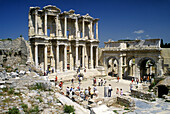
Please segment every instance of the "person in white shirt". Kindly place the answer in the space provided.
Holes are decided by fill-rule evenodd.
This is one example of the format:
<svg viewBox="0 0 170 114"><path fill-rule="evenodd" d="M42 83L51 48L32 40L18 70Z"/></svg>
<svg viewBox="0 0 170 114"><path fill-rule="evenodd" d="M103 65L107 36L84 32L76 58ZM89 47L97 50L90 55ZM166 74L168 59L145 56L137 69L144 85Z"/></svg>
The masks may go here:
<svg viewBox="0 0 170 114"><path fill-rule="evenodd" d="M109 84L108 91L108 97L111 97L111 93L112 89L111 84Z"/></svg>
<svg viewBox="0 0 170 114"><path fill-rule="evenodd" d="M101 78L99 78L98 81L98 86L100 86L101 82Z"/></svg>

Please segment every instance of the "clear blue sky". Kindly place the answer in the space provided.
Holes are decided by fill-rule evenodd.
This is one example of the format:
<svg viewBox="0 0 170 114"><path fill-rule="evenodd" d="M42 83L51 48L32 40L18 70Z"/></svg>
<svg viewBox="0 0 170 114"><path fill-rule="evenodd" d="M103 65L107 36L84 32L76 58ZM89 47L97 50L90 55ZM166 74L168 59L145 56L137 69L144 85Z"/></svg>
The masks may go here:
<svg viewBox="0 0 170 114"><path fill-rule="evenodd" d="M160 38L164 40L164 43L170 43L170 0L0 0L0 39L9 38L14 39L18 37L22 34L25 39L28 40L28 17L29 7L33 6L38 6L42 8L47 5L54 5L59 8L63 11L67 11L74 8L76 14L77 13L84 15L88 12L92 17L100 19L99 24L99 33L100 47L104 47L104 41L108 41L109 38L115 41L122 39L133 39Z"/></svg>

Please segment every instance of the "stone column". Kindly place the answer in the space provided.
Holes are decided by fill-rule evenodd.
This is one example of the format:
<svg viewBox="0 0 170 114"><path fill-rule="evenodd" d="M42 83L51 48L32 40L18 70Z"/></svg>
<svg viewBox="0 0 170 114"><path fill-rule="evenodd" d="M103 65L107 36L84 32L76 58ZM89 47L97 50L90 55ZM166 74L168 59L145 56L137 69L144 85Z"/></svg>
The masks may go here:
<svg viewBox="0 0 170 114"><path fill-rule="evenodd" d="M47 35L47 12L45 10L44 21L44 35L48 36Z"/></svg>
<svg viewBox="0 0 170 114"><path fill-rule="evenodd" d="M96 23L96 38L98 41L98 20Z"/></svg>
<svg viewBox="0 0 170 114"><path fill-rule="evenodd" d="M59 69L59 44L57 44L56 47L56 68L57 72L61 71Z"/></svg>
<svg viewBox="0 0 170 114"><path fill-rule="evenodd" d="M64 50L64 71L67 71L67 45L65 45Z"/></svg>
<svg viewBox="0 0 170 114"><path fill-rule="evenodd" d="M47 44L45 44L44 51L44 71L48 70L47 69Z"/></svg>
<svg viewBox="0 0 170 114"><path fill-rule="evenodd" d="M85 46L83 46L82 49L82 68L85 68L85 58L84 60L85 54Z"/></svg>
<svg viewBox="0 0 170 114"><path fill-rule="evenodd" d="M93 31L92 33L93 29L92 31L93 24L92 26L92 21L90 21L90 39L93 39Z"/></svg>
<svg viewBox="0 0 170 114"><path fill-rule="evenodd" d="M38 44L35 44L35 65L37 69L38 67Z"/></svg>
<svg viewBox="0 0 170 114"><path fill-rule="evenodd" d="M73 65L74 67L73 63L72 54L72 46L70 44L69 48L70 56L69 54L70 58L70 70L73 70L74 69Z"/></svg>
<svg viewBox="0 0 170 114"><path fill-rule="evenodd" d="M75 33L77 39L78 35L78 16L75 21L76 35Z"/></svg>
<svg viewBox="0 0 170 114"><path fill-rule="evenodd" d="M38 10L35 10L35 35L37 35L37 31L38 29L37 24L38 26L37 22Z"/></svg>
<svg viewBox="0 0 170 114"><path fill-rule="evenodd" d="M85 23L83 18L82 20L82 38L86 37L85 36Z"/></svg>
<svg viewBox="0 0 170 114"><path fill-rule="evenodd" d="M56 27L56 36L58 36L58 14L55 19Z"/></svg>
<svg viewBox="0 0 170 114"><path fill-rule="evenodd" d="M76 68L75 69L79 68L78 67L78 45L76 43L76 51L75 64Z"/></svg>
<svg viewBox="0 0 170 114"><path fill-rule="evenodd" d="M64 20L64 37L67 38L67 17L65 17Z"/></svg>
<svg viewBox="0 0 170 114"><path fill-rule="evenodd" d="M93 45L91 43L90 50L90 58L91 66L90 64L92 70L93 68Z"/></svg>
<svg viewBox="0 0 170 114"><path fill-rule="evenodd" d="M96 48L96 67L98 67L98 45Z"/></svg>
<svg viewBox="0 0 170 114"><path fill-rule="evenodd" d="M122 78L122 54L120 54L119 61L119 71L118 75L121 80Z"/></svg>

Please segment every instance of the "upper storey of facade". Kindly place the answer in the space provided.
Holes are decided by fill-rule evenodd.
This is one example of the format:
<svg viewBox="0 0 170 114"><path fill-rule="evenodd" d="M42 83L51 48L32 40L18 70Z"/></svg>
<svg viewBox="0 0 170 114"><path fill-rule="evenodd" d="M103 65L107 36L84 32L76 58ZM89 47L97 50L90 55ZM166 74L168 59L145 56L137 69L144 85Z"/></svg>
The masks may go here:
<svg viewBox="0 0 170 114"><path fill-rule="evenodd" d="M103 42L105 43L105 47L104 50L115 50L119 51L123 50L121 51L140 50L158 50L162 49L160 47L160 39L148 39L144 40L134 40L128 41L124 40L114 41Z"/></svg>
<svg viewBox="0 0 170 114"><path fill-rule="evenodd" d="M83 40L94 40L98 41L98 20L100 19L95 19L88 14L84 15L76 14L74 13L75 11L71 9L70 11L66 11L62 12L61 11L60 9L54 6L49 5L44 7L42 8L44 9L40 10L40 7L30 7L29 14L29 37L30 39L35 38L57 39L61 39L76 40L76 39Z"/></svg>

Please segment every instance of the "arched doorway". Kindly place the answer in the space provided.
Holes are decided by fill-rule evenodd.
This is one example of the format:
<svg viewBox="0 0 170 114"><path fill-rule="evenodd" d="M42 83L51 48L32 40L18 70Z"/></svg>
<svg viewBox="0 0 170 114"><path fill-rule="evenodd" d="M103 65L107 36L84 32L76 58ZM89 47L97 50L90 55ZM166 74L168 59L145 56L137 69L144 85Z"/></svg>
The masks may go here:
<svg viewBox="0 0 170 114"><path fill-rule="evenodd" d="M143 58L139 61L139 65L138 63L140 70L140 78L144 79L145 81L146 79L149 75L149 79L154 78L154 77L156 73L156 66L155 61L151 58L145 57L147 58Z"/></svg>
<svg viewBox="0 0 170 114"><path fill-rule="evenodd" d="M109 57L107 60L107 75L111 76L115 76L115 78L118 74L118 60L114 57Z"/></svg>

